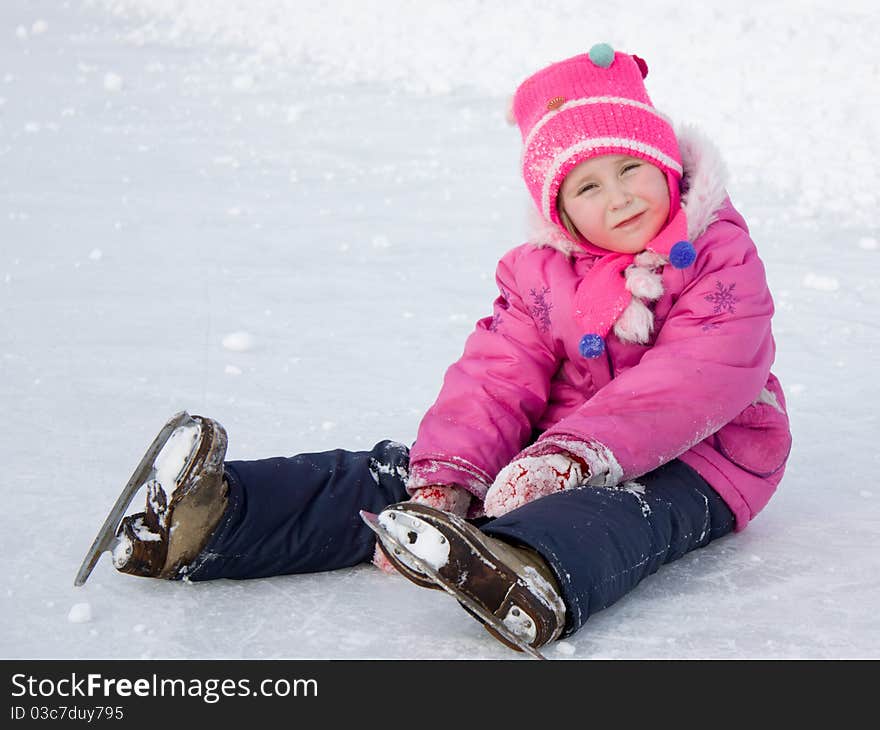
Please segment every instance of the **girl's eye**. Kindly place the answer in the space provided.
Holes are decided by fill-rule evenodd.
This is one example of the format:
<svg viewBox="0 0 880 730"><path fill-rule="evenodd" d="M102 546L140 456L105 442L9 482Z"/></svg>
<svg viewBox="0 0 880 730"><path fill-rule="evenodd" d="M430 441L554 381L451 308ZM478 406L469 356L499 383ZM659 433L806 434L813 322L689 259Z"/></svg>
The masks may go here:
<svg viewBox="0 0 880 730"><path fill-rule="evenodd" d="M640 163L627 163L622 169L621 173L626 173L639 167L640 167Z"/></svg>
<svg viewBox="0 0 880 730"><path fill-rule="evenodd" d="M597 187L595 184L590 183L582 187L578 192L578 194L580 194L591 191Z"/></svg>

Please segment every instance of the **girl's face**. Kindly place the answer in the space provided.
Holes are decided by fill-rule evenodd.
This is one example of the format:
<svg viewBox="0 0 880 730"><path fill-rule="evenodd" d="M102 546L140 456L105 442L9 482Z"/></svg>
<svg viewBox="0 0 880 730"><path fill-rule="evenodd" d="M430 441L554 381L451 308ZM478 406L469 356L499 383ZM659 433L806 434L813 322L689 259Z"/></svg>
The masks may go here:
<svg viewBox="0 0 880 730"><path fill-rule="evenodd" d="M577 230L591 243L607 250L622 253L639 253L657 235L666 223L669 212L669 192L665 174L657 167L641 159L623 154L612 154L592 158L581 163L571 170L563 181L559 195L560 206Z"/></svg>

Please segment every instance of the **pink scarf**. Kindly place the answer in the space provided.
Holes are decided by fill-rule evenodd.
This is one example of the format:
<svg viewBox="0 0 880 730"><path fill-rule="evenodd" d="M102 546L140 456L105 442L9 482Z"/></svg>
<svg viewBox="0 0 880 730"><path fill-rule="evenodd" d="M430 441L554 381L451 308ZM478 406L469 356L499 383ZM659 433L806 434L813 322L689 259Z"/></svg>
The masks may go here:
<svg viewBox="0 0 880 730"><path fill-rule="evenodd" d="M580 352L584 357L593 358L600 356L604 350L604 338L634 297L627 287L625 270L636 261L638 254L626 254L605 251L580 282L575 293L575 314L584 335L580 343ZM687 240L687 218L684 208L680 208L673 218L647 246L645 250L658 254L676 268L685 268L693 263L696 256L693 246ZM587 250L598 251L597 247L588 245Z"/></svg>

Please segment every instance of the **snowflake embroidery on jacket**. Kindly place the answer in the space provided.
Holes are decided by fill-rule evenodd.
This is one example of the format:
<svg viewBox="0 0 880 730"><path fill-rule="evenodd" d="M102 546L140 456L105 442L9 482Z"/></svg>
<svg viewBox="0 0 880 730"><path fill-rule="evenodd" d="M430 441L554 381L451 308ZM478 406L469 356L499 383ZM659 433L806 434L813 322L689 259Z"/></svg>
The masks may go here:
<svg viewBox="0 0 880 730"><path fill-rule="evenodd" d="M529 308L530 313L538 323L542 332L548 332L551 325L550 314L553 304L547 301L547 296L550 292L549 287L544 287L539 291L531 288L530 294L535 304Z"/></svg>
<svg viewBox="0 0 880 730"><path fill-rule="evenodd" d="M496 300L495 303L497 309L505 310L509 309L509 296L507 291L502 287L500 288L501 294ZM502 320L501 313L500 311L495 311L487 328L490 332L496 332Z"/></svg>
<svg viewBox="0 0 880 730"><path fill-rule="evenodd" d="M740 300L733 293L736 283L731 284L726 288L721 281L716 281L716 291L709 295L703 298L714 305L714 314L719 314L723 312L730 314L735 314L735 309L734 305Z"/></svg>
<svg viewBox="0 0 880 730"><path fill-rule="evenodd" d="M502 287L500 287L501 296L495 301L501 309L507 310L510 306L509 301L509 295L507 291Z"/></svg>

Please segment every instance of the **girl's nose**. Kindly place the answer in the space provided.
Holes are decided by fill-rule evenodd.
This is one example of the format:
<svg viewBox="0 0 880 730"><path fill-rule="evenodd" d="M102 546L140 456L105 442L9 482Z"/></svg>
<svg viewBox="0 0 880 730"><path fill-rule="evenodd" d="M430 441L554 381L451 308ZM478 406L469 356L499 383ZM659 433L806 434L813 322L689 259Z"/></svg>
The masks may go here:
<svg viewBox="0 0 880 730"><path fill-rule="evenodd" d="M616 210L627 206L632 201L632 197L622 186L616 185L608 188L608 205L611 210Z"/></svg>

